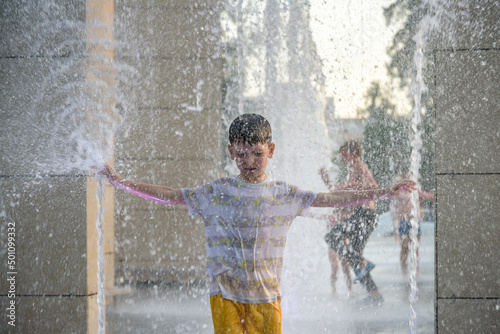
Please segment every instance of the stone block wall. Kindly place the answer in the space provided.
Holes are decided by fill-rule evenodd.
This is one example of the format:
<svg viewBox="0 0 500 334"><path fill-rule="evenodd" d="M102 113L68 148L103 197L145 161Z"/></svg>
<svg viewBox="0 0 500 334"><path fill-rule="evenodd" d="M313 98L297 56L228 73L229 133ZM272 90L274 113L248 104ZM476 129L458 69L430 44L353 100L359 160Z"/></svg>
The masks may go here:
<svg viewBox="0 0 500 334"><path fill-rule="evenodd" d="M95 319L89 318L89 308L96 308L96 294L88 288L96 278L89 276L87 246L89 237L87 229L87 179L85 173L69 172L68 167L50 163L50 152L66 152L68 142L60 139L70 135L74 129L57 121L61 117L68 94L66 88L86 80L84 66L74 66L85 53L86 1L67 1L63 4L48 2L21 3L16 1L3 1L0 5L0 117L2 132L0 136L0 236L0 253L2 261L2 278L0 282L0 302L2 318L0 329L1 333L87 332L97 328ZM7 324L7 309L15 301L15 326ZM8 236L12 236L14 253L8 251L9 241ZM15 262L13 266L7 260L12 254ZM15 277L15 281L6 281L7 277ZM9 294L14 290L15 298Z"/></svg>
<svg viewBox="0 0 500 334"><path fill-rule="evenodd" d="M201 185L220 176L221 150L222 60L220 49L219 22L220 9L217 1L204 0L190 1L115 1L115 35L116 41L115 60L119 67L124 66L133 74L133 79L122 83L118 88L123 94L123 104L127 104L131 112L124 112L123 126L119 130L116 137L115 160L116 167L124 177L147 183L166 185L176 188ZM120 190L116 195L116 284L142 282L192 282L204 280L206 271L204 229L202 221L188 217L186 206L170 207L145 200Z"/></svg>
<svg viewBox="0 0 500 334"><path fill-rule="evenodd" d="M441 33L434 42L432 52L434 59L436 127L435 133L436 219L436 333L492 333L500 331L500 264L498 257L500 246L498 239L500 232L500 208L498 200L500 181L500 83L500 6L497 1L476 1L450 2L447 14L453 13L457 15L444 15Z"/></svg>

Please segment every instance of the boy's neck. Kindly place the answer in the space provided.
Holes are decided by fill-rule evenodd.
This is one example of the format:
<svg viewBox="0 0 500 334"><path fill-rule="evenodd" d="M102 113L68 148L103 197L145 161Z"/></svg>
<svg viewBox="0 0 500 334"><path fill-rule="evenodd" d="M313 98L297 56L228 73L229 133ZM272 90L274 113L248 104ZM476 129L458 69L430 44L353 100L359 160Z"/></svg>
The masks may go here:
<svg viewBox="0 0 500 334"><path fill-rule="evenodd" d="M240 173L237 177L240 180L246 183L255 184L261 183L267 180L267 175L264 173L257 178L249 178L244 175Z"/></svg>

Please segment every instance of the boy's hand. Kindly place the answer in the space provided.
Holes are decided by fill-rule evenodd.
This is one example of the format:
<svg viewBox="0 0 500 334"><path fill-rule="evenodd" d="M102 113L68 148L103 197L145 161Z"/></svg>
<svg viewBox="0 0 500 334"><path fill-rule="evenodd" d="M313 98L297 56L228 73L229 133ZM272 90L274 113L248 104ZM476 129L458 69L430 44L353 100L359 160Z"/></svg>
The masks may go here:
<svg viewBox="0 0 500 334"><path fill-rule="evenodd" d="M119 182L123 179L111 166L106 163L97 173L105 177L109 180Z"/></svg>
<svg viewBox="0 0 500 334"><path fill-rule="evenodd" d="M389 188L390 190L390 195L397 195L401 192L411 192L416 189L416 184L417 183L412 180L406 179L408 180L402 180L397 182Z"/></svg>

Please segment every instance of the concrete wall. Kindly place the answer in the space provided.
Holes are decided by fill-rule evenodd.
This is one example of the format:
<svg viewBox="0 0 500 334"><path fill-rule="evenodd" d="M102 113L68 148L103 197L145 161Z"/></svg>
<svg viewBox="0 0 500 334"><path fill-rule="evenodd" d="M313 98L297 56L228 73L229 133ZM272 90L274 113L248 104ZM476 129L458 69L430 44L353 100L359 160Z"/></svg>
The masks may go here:
<svg viewBox="0 0 500 334"><path fill-rule="evenodd" d="M436 210L436 333L492 333L500 331L500 262L498 258L500 247L498 240L500 233L500 205L498 199L500 184L500 23L500 4L495 0L483 1L476 0L463 3L451 3L447 14L457 13L454 17L444 15L442 32L434 42L432 53L434 60L436 120L435 140Z"/></svg>
<svg viewBox="0 0 500 334"><path fill-rule="evenodd" d="M122 83L118 88L123 94L124 103L131 109L131 113L125 113L124 125L116 136L115 163L117 168L125 177L148 183L167 185L175 188L199 186L220 176L221 144L222 63L219 32L219 9L215 0L183 1L179 0L161 1L116 1L115 12L116 64L135 69L134 79ZM170 207L145 200L120 190L116 195L116 273L117 284L143 281L190 282L204 279L206 274L204 227L201 221L188 216L186 207Z"/></svg>
<svg viewBox="0 0 500 334"><path fill-rule="evenodd" d="M81 29L57 29L57 23L62 19L84 28L86 20L86 1L68 1L65 5L57 6L36 2L21 4L16 1L3 1L0 6L0 110L2 129L0 148L1 163L0 168L1 228L0 253L2 257L2 278L0 282L0 300L2 319L0 325L0 333L84 332L89 331L88 306L96 304L95 291L88 291L87 222L87 180L83 174L65 173L55 166L43 165L39 159L49 146L55 151L64 149L65 142L54 142L48 134L57 126L44 120L57 115L53 112L65 100L60 93L59 87L85 81L85 67L71 67L77 58L82 56L86 47ZM15 232L15 268L7 265L7 232ZM5 311L12 299L16 302L16 327L8 325ZM15 298L9 298L10 287L5 278L9 271L15 271ZM49 79L62 68L71 68L60 77L56 85ZM73 41L63 47L64 40Z"/></svg>

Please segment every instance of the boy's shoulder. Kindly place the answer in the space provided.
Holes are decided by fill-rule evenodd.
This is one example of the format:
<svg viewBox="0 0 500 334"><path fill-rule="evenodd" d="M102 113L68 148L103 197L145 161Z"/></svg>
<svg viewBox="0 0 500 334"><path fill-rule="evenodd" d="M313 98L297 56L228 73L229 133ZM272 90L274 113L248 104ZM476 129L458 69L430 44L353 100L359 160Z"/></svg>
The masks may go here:
<svg viewBox="0 0 500 334"><path fill-rule="evenodd" d="M238 188L244 188L267 187L273 187L286 186L290 186L288 182L277 180L267 180L261 183L255 184L246 183L240 180L236 177L224 177L211 181L210 184L217 186L230 186Z"/></svg>
<svg viewBox="0 0 500 334"><path fill-rule="evenodd" d="M223 177L221 178L210 181L212 182L209 183L214 184L234 184L238 181L233 177Z"/></svg>

